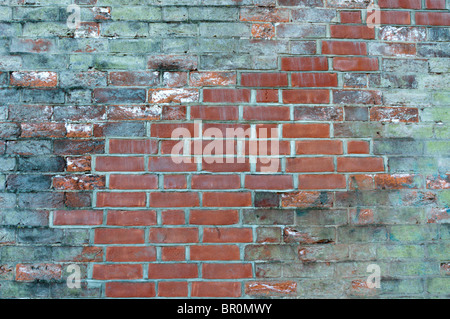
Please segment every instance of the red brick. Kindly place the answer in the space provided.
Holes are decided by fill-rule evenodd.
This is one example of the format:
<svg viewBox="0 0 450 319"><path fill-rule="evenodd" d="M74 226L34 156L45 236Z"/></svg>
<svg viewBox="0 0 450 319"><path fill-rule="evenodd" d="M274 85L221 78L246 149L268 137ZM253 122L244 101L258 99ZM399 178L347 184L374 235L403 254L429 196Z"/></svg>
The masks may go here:
<svg viewBox="0 0 450 319"><path fill-rule="evenodd" d="M344 117L344 112L342 107L334 106L296 106L294 109L294 120L311 121L343 121Z"/></svg>
<svg viewBox="0 0 450 319"><path fill-rule="evenodd" d="M247 89L203 89L203 101L206 103L243 103L250 102L250 97L251 91Z"/></svg>
<svg viewBox="0 0 450 319"><path fill-rule="evenodd" d="M156 260L156 247L131 247L127 246L125 247L107 247L106 256L106 261L115 262L150 262Z"/></svg>
<svg viewBox="0 0 450 319"><path fill-rule="evenodd" d="M56 87L58 82L57 73L53 72L35 71L18 71L11 73L10 83L12 86L29 87Z"/></svg>
<svg viewBox="0 0 450 319"><path fill-rule="evenodd" d="M233 279L248 278L252 278L252 265L248 263L249 264L243 264L231 263L223 264L216 263L212 264L203 264L202 269L202 277L206 279Z"/></svg>
<svg viewBox="0 0 450 319"><path fill-rule="evenodd" d="M334 165L333 158L329 158L321 157L317 158L307 157L302 158L298 157L296 158L288 158L286 161L286 172L329 172L334 171Z"/></svg>
<svg viewBox="0 0 450 319"><path fill-rule="evenodd" d="M47 281L56 280L60 280L62 273L62 269L61 265L53 264L16 264L16 281L30 281L43 280Z"/></svg>
<svg viewBox="0 0 450 319"><path fill-rule="evenodd" d="M235 72L190 72L190 86L198 86L202 87L207 86L221 86L236 85L236 76Z"/></svg>
<svg viewBox="0 0 450 319"><path fill-rule="evenodd" d="M362 22L361 17L361 12L359 11L341 11L340 13L341 23L360 23Z"/></svg>
<svg viewBox="0 0 450 319"><path fill-rule="evenodd" d="M223 121L232 120L238 120L239 115L239 111L237 106L191 106L191 119L214 120L219 120Z"/></svg>
<svg viewBox="0 0 450 319"><path fill-rule="evenodd" d="M131 192L127 193L120 193L114 192L116 193L97 193L97 207L145 207L146 203L146 194L144 193Z"/></svg>
<svg viewBox="0 0 450 319"><path fill-rule="evenodd" d="M132 190L137 189L158 189L158 175L138 174L140 175L110 175L110 180L109 185L110 189Z"/></svg>
<svg viewBox="0 0 450 319"><path fill-rule="evenodd" d="M378 174L374 176L375 187L378 189L418 189L421 185L416 180L421 180L421 176L409 174Z"/></svg>
<svg viewBox="0 0 450 319"><path fill-rule="evenodd" d="M87 208L87 207L91 208L92 204L92 200L91 193L89 192L66 192L64 195L64 205L69 208Z"/></svg>
<svg viewBox="0 0 450 319"><path fill-rule="evenodd" d="M205 245L203 246L190 246L190 259L193 260L240 260L240 253L238 245Z"/></svg>
<svg viewBox="0 0 450 319"><path fill-rule="evenodd" d="M244 243L253 241L252 228L230 228L222 227L220 228L217 227L213 228L204 228L203 233L203 243Z"/></svg>
<svg viewBox="0 0 450 319"><path fill-rule="evenodd" d="M247 161L246 159L244 163L238 163L236 158L234 158L234 162L232 163L227 163L224 159L222 163L207 162L208 158L204 158L202 164L202 170L206 172L246 172L250 171L250 164L248 160Z"/></svg>
<svg viewBox="0 0 450 319"><path fill-rule="evenodd" d="M239 223L239 214L237 210L191 210L189 217L189 223L195 225L231 225Z"/></svg>
<svg viewBox="0 0 450 319"><path fill-rule="evenodd" d="M119 211L113 210L115 211L108 211L107 218L107 225L116 226L148 226L157 224L156 213L155 211L140 210L136 211Z"/></svg>
<svg viewBox="0 0 450 319"><path fill-rule="evenodd" d="M346 157L342 158L337 158L337 168L338 172L377 172L384 171L384 162L382 158L362 157Z"/></svg>
<svg viewBox="0 0 450 319"><path fill-rule="evenodd" d="M330 25L331 34L331 38L358 39L375 39L375 30L370 28L366 26L342 25Z"/></svg>
<svg viewBox="0 0 450 319"><path fill-rule="evenodd" d="M186 189L187 187L187 180L185 175L164 175L164 189Z"/></svg>
<svg viewBox="0 0 450 319"><path fill-rule="evenodd" d="M110 171L118 171L131 172L144 171L145 167L144 166L144 157L97 157L96 162L96 170L105 172Z"/></svg>
<svg viewBox="0 0 450 319"><path fill-rule="evenodd" d="M322 41L322 54L339 55L367 55L367 46L365 42L340 41Z"/></svg>
<svg viewBox="0 0 450 319"><path fill-rule="evenodd" d="M274 106L275 107L265 106L249 106L244 108L243 116L244 120L261 121L290 121L290 111L288 107Z"/></svg>
<svg viewBox="0 0 450 319"><path fill-rule="evenodd" d="M288 104L326 104L330 103L330 95L328 90L283 90L283 103Z"/></svg>
<svg viewBox="0 0 450 319"><path fill-rule="evenodd" d="M397 24L395 25L402 24L411 24L411 20L410 13L405 11L382 11L380 12L381 24Z"/></svg>
<svg viewBox="0 0 450 319"><path fill-rule="evenodd" d="M150 206L153 207L194 207L199 206L199 198L197 193L187 192L155 192L150 194Z"/></svg>
<svg viewBox="0 0 450 319"><path fill-rule="evenodd" d="M426 8L429 9L433 9L442 10L446 9L446 0L426 0Z"/></svg>
<svg viewBox="0 0 450 319"><path fill-rule="evenodd" d="M376 71L379 67L377 58L361 58L355 57L349 58L341 57L333 58L333 69L340 71Z"/></svg>
<svg viewBox="0 0 450 319"><path fill-rule="evenodd" d="M240 175L192 175L191 185L192 189L240 189Z"/></svg>
<svg viewBox="0 0 450 319"><path fill-rule="evenodd" d="M347 153L350 154L369 154L370 150L370 146L368 142L366 141L348 141L347 144Z"/></svg>
<svg viewBox="0 0 450 319"><path fill-rule="evenodd" d="M334 174L322 175L315 174L313 175L299 175L299 184L298 188L301 189L341 189L346 188L346 180L344 175L338 175Z"/></svg>
<svg viewBox="0 0 450 319"><path fill-rule="evenodd" d="M162 108L162 119L165 120L182 120L186 119L186 114L187 110L186 106L176 105L163 105Z"/></svg>
<svg viewBox="0 0 450 319"><path fill-rule="evenodd" d="M97 228L95 231L95 240L94 240L96 244L144 244L144 229L116 228Z"/></svg>
<svg viewBox="0 0 450 319"><path fill-rule="evenodd" d="M53 185L54 189L61 190L84 190L103 189L105 185L105 176L87 175L67 175L65 176L57 176L53 178Z"/></svg>
<svg viewBox="0 0 450 319"><path fill-rule="evenodd" d="M148 277L151 279L166 279L187 278L198 278L198 266L195 264L187 264L163 263L161 264L149 264L148 269Z"/></svg>
<svg viewBox="0 0 450 319"><path fill-rule="evenodd" d="M109 72L109 81L111 85L116 86L155 86L159 84L159 72L141 71L123 71L119 72Z"/></svg>
<svg viewBox="0 0 450 319"><path fill-rule="evenodd" d="M103 212L101 211L77 210L73 211L54 211L54 219L53 221L54 225L101 225L103 221Z"/></svg>
<svg viewBox="0 0 450 319"><path fill-rule="evenodd" d="M267 89L269 90L257 90L256 93L256 101L259 103L278 103L279 99L279 91L275 89L270 89L272 90Z"/></svg>
<svg viewBox="0 0 450 319"><path fill-rule="evenodd" d="M155 290L155 284L151 282L107 282L105 288L105 293L106 297L117 298L148 298L155 297L156 293Z"/></svg>
<svg viewBox="0 0 450 319"><path fill-rule="evenodd" d="M251 206L252 202L251 193L247 192L211 192L207 193L203 193L203 207L242 207Z"/></svg>
<svg viewBox="0 0 450 319"><path fill-rule="evenodd" d="M109 152L112 154L157 154L157 141L153 140L116 140L112 139L114 140L110 140L109 147Z"/></svg>
<svg viewBox="0 0 450 319"><path fill-rule="evenodd" d="M294 73L291 75L292 79L292 86L295 87L335 87L338 85L337 74L333 73L329 74L330 73Z"/></svg>
<svg viewBox="0 0 450 319"><path fill-rule="evenodd" d="M286 138L326 138L330 137L330 128L329 124L302 124L297 123L293 124L283 124L283 137Z"/></svg>
<svg viewBox="0 0 450 319"><path fill-rule="evenodd" d="M416 24L419 25L426 25L445 26L449 26L450 24L450 13L446 12L417 12L416 15Z"/></svg>
<svg viewBox="0 0 450 319"><path fill-rule="evenodd" d="M161 213L162 217L162 224L165 225L181 225L185 224L185 212L182 210L166 210Z"/></svg>
<svg viewBox="0 0 450 319"><path fill-rule="evenodd" d="M188 295L188 283L186 282L175 282L169 281L171 282L159 282L158 287L158 296L161 297L187 297Z"/></svg>
<svg viewBox="0 0 450 319"><path fill-rule="evenodd" d="M287 71L324 71L328 70L328 61L326 57L283 57L281 60L281 66L282 70Z"/></svg>
<svg viewBox="0 0 450 319"><path fill-rule="evenodd" d="M190 136L188 137L198 137L198 133L195 132L196 128L195 124L191 123L184 124L184 123L160 123L156 124L152 124L151 129L151 136L153 137L164 138L172 138L173 133L175 129L183 128L187 131L185 132L189 131Z"/></svg>
<svg viewBox="0 0 450 319"><path fill-rule="evenodd" d="M174 162L171 156L166 157L153 157L149 158L149 170L153 172L188 172L197 171L197 164L192 161L191 159L191 163L178 163L180 164Z"/></svg>
<svg viewBox="0 0 450 319"><path fill-rule="evenodd" d="M421 0L378 0L378 5L382 8L393 8L412 9L421 9Z"/></svg>
<svg viewBox="0 0 450 319"><path fill-rule="evenodd" d="M194 243L198 242L198 228L152 228L150 230L149 241L153 243Z"/></svg>
<svg viewBox="0 0 450 319"><path fill-rule="evenodd" d="M245 188L250 189L258 189L265 190L263 189L272 190L276 190L293 189L293 181L292 176L288 175L246 175L245 180Z"/></svg>
<svg viewBox="0 0 450 319"><path fill-rule="evenodd" d="M166 247L161 247L161 259L164 261L184 261L186 257L185 252L186 250L184 246L164 246Z"/></svg>
<svg viewBox="0 0 450 319"><path fill-rule="evenodd" d="M139 279L143 279L143 272L142 265L134 264L95 264L93 267L93 273L92 278L98 280L118 280L122 279L124 280Z"/></svg>
<svg viewBox="0 0 450 319"><path fill-rule="evenodd" d="M249 87L279 87L288 85L288 78L287 73L243 73L241 76L241 85Z"/></svg>
<svg viewBox="0 0 450 319"><path fill-rule="evenodd" d="M343 154L343 145L342 141L336 140L316 140L312 141L296 141L296 154L301 155L321 154L326 155L339 155Z"/></svg>

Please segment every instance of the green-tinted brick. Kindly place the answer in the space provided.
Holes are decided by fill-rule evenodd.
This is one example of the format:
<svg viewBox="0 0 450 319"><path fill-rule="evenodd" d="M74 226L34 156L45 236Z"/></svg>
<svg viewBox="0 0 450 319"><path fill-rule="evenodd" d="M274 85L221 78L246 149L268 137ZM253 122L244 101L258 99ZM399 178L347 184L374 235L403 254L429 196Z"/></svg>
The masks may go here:
<svg viewBox="0 0 450 319"><path fill-rule="evenodd" d="M384 227L368 226L358 226L354 227L350 226L343 226L338 228L338 242L343 243L369 242L383 242L387 240L387 232Z"/></svg>
<svg viewBox="0 0 450 319"><path fill-rule="evenodd" d="M0 9L0 21L7 21L12 19L12 9L8 7L5 7L1 6Z"/></svg>
<svg viewBox="0 0 450 319"><path fill-rule="evenodd" d="M438 243L430 245L427 246L428 255L431 259L435 259L444 261L448 259L449 257L450 247L450 243L445 243L441 242L443 243Z"/></svg>
<svg viewBox="0 0 450 319"><path fill-rule="evenodd" d="M436 240L438 237L438 229L436 225L424 225L422 226L391 226L389 232L389 237L391 241L396 242L422 242Z"/></svg>
<svg viewBox="0 0 450 319"><path fill-rule="evenodd" d="M440 271L440 267L438 263L426 262L397 262L393 263L389 266L390 270L389 272L391 276L397 277L406 276L422 276L435 275L439 275Z"/></svg>
<svg viewBox="0 0 450 319"><path fill-rule="evenodd" d="M427 285L427 291L432 294L450 294L450 278L446 277L442 277L444 278L432 278L428 280Z"/></svg>
<svg viewBox="0 0 450 319"><path fill-rule="evenodd" d="M109 43L110 51L114 53L148 53L148 54L156 52L161 52L161 41L156 39L135 39L137 40L131 39L127 40L117 39L111 39Z"/></svg>
<svg viewBox="0 0 450 319"><path fill-rule="evenodd" d="M160 21L162 18L162 12L161 8L157 7L151 7L141 6L137 7L121 6L114 6L111 11L111 16L113 20L138 21Z"/></svg>
<svg viewBox="0 0 450 319"><path fill-rule="evenodd" d="M239 21L239 9L236 7L226 8L228 7L196 7L192 8L189 8L189 19L192 21Z"/></svg>
<svg viewBox="0 0 450 319"><path fill-rule="evenodd" d="M388 259L409 259L424 258L425 254L425 248L420 245L380 245L377 249L377 258Z"/></svg>
<svg viewBox="0 0 450 319"><path fill-rule="evenodd" d="M148 37L148 24L143 22L110 22L108 23L103 23L101 31L102 36L109 37L125 37L129 38L140 37Z"/></svg>
<svg viewBox="0 0 450 319"><path fill-rule="evenodd" d="M187 21L189 16L188 12L188 8L184 7L164 7L163 10L163 20L169 22L175 21L179 22L183 21Z"/></svg>
<svg viewBox="0 0 450 319"><path fill-rule="evenodd" d="M423 292L423 281L420 279L400 279L392 278L386 279L382 278L381 283L381 289L382 293L387 294L418 294Z"/></svg>
<svg viewBox="0 0 450 319"><path fill-rule="evenodd" d="M427 155L449 155L450 153L450 141L429 141L431 142L426 142L426 151Z"/></svg>
<svg viewBox="0 0 450 319"><path fill-rule="evenodd" d="M141 70L146 68L146 58L142 56L125 55L123 56L114 56L108 55L110 56L96 56L94 62L95 67L100 70L109 69L116 69L137 70Z"/></svg>
<svg viewBox="0 0 450 319"><path fill-rule="evenodd" d="M31 7L15 7L13 11L13 15L15 20L28 21L55 21L59 20L59 8L55 7L39 7L35 8Z"/></svg>

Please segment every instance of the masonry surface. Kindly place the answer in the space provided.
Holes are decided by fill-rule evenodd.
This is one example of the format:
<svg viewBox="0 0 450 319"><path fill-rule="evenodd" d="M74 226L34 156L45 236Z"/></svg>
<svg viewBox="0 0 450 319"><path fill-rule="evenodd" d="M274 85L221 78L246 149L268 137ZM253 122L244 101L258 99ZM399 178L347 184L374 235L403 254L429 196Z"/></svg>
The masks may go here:
<svg viewBox="0 0 450 319"><path fill-rule="evenodd" d="M450 186L449 3L444 0L375 0L381 9L381 24L371 28L366 24L368 0L51 0L0 0L0 298L164 298L168 297L299 298L448 298L450 294ZM194 135L211 128L274 129L279 135L279 166L275 173L262 172L262 158L253 164L247 155L244 163L209 163L205 157L198 163L173 163L170 154L175 142L170 135L175 128L186 128ZM67 26L69 4L81 7L81 25L75 30ZM381 267L381 288L371 288L367 283L369 264ZM69 288L66 283L73 263L81 268L81 288Z"/></svg>

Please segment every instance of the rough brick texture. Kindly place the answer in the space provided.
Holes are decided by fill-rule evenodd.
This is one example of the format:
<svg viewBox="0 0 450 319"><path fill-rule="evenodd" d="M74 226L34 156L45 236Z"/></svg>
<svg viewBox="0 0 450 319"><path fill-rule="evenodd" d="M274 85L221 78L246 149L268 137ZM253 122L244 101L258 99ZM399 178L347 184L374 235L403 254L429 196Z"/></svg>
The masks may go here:
<svg viewBox="0 0 450 319"><path fill-rule="evenodd" d="M368 0L221 0L75 1L81 8L81 24L78 29L68 29L66 8L72 1L38 1L0 0L0 298L113 298L132 297L155 298L179 297L288 298L334 297L357 298L450 297L450 188L449 1L427 0L377 0L381 10L380 24L371 29L366 23ZM251 162L251 150L246 148L241 162L220 163L198 158L198 142L193 142L187 155L196 161L177 163L169 155L178 142L170 138L176 128L185 128L193 137L206 136L210 130L240 129L258 133L264 127L272 144L279 141L277 168L265 173L264 157ZM370 263L381 267L381 288L369 288L366 282ZM81 289L66 287L70 264L81 266ZM220 147L211 155L221 155Z"/></svg>

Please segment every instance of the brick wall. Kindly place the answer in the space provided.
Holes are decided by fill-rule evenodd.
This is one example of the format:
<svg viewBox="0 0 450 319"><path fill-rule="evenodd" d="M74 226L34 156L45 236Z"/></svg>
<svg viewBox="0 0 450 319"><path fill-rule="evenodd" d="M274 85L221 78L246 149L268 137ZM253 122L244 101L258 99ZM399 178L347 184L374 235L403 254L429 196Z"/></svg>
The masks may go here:
<svg viewBox="0 0 450 319"><path fill-rule="evenodd" d="M67 26L69 0L0 0L0 298L30 297L274 297L278 298L333 297L448 297L450 293L450 241L449 42L450 4L444 0L379 0L380 24L372 28L367 24L369 0L75 0L81 9L81 25L75 30ZM263 172L263 157L251 162L248 151L242 163L211 163L208 159L176 164L170 155L176 142L170 134L179 127L198 137L211 128L224 132L228 129L269 129L271 142L279 144L279 164L274 172ZM82 288L68 288L66 282L73 264L81 266ZM381 267L381 288L370 288L367 282L369 264Z"/></svg>

